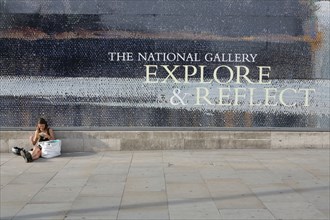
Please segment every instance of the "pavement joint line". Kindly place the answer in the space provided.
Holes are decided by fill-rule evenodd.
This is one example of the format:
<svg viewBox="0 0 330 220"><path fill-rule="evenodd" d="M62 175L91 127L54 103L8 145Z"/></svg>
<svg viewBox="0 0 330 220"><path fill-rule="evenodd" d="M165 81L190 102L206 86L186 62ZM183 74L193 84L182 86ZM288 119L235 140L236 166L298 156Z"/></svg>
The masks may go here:
<svg viewBox="0 0 330 220"><path fill-rule="evenodd" d="M122 203L124 195L125 195L125 191L128 177L131 169L132 163L134 156L135 152L134 151L131 153L131 157L129 166L125 180L125 182L121 197L120 202L118 206L118 210L117 212L116 219L120 218L119 217L119 214L122 207Z"/></svg>
<svg viewBox="0 0 330 220"><path fill-rule="evenodd" d="M163 177L165 182L164 184L165 190L166 202L167 210L168 218L170 219L169 203L168 198L168 194L166 180L165 168L164 157L164 151L162 151L162 165ZM169 164L166 165L169 166Z"/></svg>
<svg viewBox="0 0 330 220"><path fill-rule="evenodd" d="M65 220L72 209L74 202L72 202L70 206L70 209L66 210L65 211L64 218ZM75 198L76 200L78 196L79 198L80 193L83 191L85 186L86 186L89 179L90 178L88 178L85 183L81 188L81 189L78 194L76 198ZM72 158L63 166L61 170L68 164L72 161L74 157L70 157ZM102 156L100 160L99 158L99 161L104 157L104 153L102 153Z"/></svg>

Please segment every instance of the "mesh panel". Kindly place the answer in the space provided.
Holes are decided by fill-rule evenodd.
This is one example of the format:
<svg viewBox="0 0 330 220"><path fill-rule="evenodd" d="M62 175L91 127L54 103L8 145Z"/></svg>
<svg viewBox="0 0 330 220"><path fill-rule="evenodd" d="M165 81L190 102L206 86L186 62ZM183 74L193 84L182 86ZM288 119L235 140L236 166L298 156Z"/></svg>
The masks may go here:
<svg viewBox="0 0 330 220"><path fill-rule="evenodd" d="M312 128L329 129L330 88L329 75L329 32L326 25L329 18L322 3L314 4L309 1L283 0L281 5L276 1L233 1L229 0L213 1L149 1L84 1L78 5L76 1L24 1L3 1L0 21L0 78L1 82L0 99L1 104L0 127L33 127L38 117L45 117L54 127L199 127L260 128L270 127L285 128ZM258 66L271 66L271 72L265 81L270 83L260 83ZM132 61L111 59L111 52L132 52ZM246 66L239 71L250 71L247 78L241 76L241 81L237 82L237 66ZM165 65L172 70L178 66L172 77L166 72ZM185 71L197 73L185 81ZM214 74L215 68L226 64L219 74ZM146 65L150 65L150 78L148 83ZM184 60L177 58L178 54L186 56ZM232 77L228 68L235 72ZM242 61L243 54L249 57ZM186 59L189 53L192 59ZM235 59L235 53L241 57ZM156 52L161 53L158 59Z"/></svg>

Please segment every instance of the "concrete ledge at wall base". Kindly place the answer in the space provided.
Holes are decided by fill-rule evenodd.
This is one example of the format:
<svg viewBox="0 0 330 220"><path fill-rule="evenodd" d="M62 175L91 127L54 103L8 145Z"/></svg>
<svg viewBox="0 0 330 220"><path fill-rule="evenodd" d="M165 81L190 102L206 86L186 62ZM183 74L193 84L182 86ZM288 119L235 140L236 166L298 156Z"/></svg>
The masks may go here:
<svg viewBox="0 0 330 220"><path fill-rule="evenodd" d="M329 148L330 144L330 132L300 132L258 131L55 131L57 139L62 140L62 152L90 152L130 150L173 150L196 149L295 149L318 148ZM32 147L28 138L33 134L33 131L0 131L0 152L11 152L11 148L15 146L23 147L28 149Z"/></svg>

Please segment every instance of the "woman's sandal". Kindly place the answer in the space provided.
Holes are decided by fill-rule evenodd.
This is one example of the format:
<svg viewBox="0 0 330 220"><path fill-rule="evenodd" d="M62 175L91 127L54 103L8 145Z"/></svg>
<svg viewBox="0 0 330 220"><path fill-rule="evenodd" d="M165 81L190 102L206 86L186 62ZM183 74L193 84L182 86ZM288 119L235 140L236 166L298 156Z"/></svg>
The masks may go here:
<svg viewBox="0 0 330 220"><path fill-rule="evenodd" d="M16 147L12 147L12 153L17 154L15 155L20 155L20 151L21 152L23 148L18 147L14 146Z"/></svg>
<svg viewBox="0 0 330 220"><path fill-rule="evenodd" d="M24 149L23 148L20 152L21 155L24 159L26 163L32 162L33 161L32 156L29 152Z"/></svg>

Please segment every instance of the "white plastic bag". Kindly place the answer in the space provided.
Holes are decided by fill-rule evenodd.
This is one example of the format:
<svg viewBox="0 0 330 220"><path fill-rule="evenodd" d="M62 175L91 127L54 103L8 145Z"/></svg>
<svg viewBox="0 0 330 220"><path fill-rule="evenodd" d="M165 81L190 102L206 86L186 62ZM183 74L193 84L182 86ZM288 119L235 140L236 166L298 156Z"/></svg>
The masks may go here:
<svg viewBox="0 0 330 220"><path fill-rule="evenodd" d="M46 158L52 158L61 155L61 140L52 140L48 141L40 142L39 144L42 148L41 153L41 157Z"/></svg>

